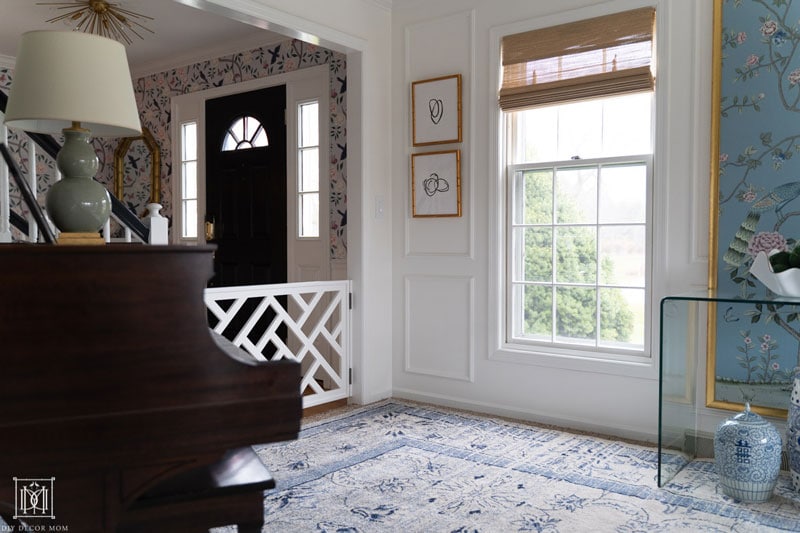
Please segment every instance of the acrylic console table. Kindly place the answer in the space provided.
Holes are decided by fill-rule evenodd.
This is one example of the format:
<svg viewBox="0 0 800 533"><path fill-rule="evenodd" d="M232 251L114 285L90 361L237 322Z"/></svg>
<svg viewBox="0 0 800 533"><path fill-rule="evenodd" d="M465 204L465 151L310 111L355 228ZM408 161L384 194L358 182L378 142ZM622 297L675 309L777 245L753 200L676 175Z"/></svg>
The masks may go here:
<svg viewBox="0 0 800 533"><path fill-rule="evenodd" d="M715 387L716 373L707 369L708 327L721 321L738 321L730 327L745 330L750 329L751 315L746 315L742 310L761 305L765 315L772 306L778 306L790 313L796 311L800 314L800 299L778 296L745 298L704 290L664 297L661 301L660 312L659 436L658 487L664 486L691 460L700 457L713 458L713 434L719 421L731 416L738 408L741 397L707 404L706 388ZM755 409L763 415L780 417L779 409ZM787 406L789 401L789 392L785 392Z"/></svg>

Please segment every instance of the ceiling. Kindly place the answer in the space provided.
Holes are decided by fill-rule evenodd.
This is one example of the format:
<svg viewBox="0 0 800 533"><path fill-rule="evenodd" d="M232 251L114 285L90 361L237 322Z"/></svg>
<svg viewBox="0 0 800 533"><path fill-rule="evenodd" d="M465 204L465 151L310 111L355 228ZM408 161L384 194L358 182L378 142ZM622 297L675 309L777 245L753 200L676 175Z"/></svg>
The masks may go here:
<svg viewBox="0 0 800 533"><path fill-rule="evenodd" d="M134 12L152 17L153 21L146 21L144 25L155 32L138 31L144 39L132 36L133 43L126 46L129 63L134 78L191 63L198 60L218 56L284 40L284 36L169 0L113 0L124 8ZM0 58L9 64L17 54L17 46L22 33L33 30L69 30L73 27L64 22L49 23L45 21L65 12L56 7L39 3L57 0L1 0L0 5Z"/></svg>

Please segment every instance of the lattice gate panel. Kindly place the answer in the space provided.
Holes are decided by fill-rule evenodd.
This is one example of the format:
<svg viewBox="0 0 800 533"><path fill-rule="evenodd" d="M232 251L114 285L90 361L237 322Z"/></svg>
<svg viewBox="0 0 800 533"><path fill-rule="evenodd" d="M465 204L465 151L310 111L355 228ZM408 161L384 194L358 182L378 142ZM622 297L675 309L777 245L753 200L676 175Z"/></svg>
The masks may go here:
<svg viewBox="0 0 800 533"><path fill-rule="evenodd" d="M209 312L209 321L212 328L258 360L269 361L288 359L300 362L303 373L301 387L304 408L350 397L350 338L349 281L330 281L246 286L209 288L205 290L205 302Z"/></svg>

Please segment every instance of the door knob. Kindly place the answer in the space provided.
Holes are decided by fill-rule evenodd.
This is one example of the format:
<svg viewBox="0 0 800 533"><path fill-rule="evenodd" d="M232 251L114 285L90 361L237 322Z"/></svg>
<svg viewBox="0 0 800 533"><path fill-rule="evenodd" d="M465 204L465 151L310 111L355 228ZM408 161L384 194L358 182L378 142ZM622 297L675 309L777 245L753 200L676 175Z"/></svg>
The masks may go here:
<svg viewBox="0 0 800 533"><path fill-rule="evenodd" d="M213 217L210 221L205 221L205 238L206 242L214 240L215 236L215 225Z"/></svg>

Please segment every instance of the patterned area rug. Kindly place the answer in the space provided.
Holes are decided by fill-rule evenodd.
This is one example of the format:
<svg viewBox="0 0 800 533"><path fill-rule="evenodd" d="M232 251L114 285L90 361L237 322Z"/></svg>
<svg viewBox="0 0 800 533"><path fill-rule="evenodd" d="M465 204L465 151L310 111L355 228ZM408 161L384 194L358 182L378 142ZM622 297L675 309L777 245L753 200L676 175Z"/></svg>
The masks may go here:
<svg viewBox="0 0 800 533"><path fill-rule="evenodd" d="M299 440L255 448L276 477L278 487L265 494L266 532L502 532L523 531L546 532L620 532L685 531L743 532L800 531L800 495L792 491L788 476L782 475L774 496L768 503L744 505L719 493L712 461L692 461L665 489L656 487L657 449L411 403L392 400L335 414L305 424Z"/></svg>

